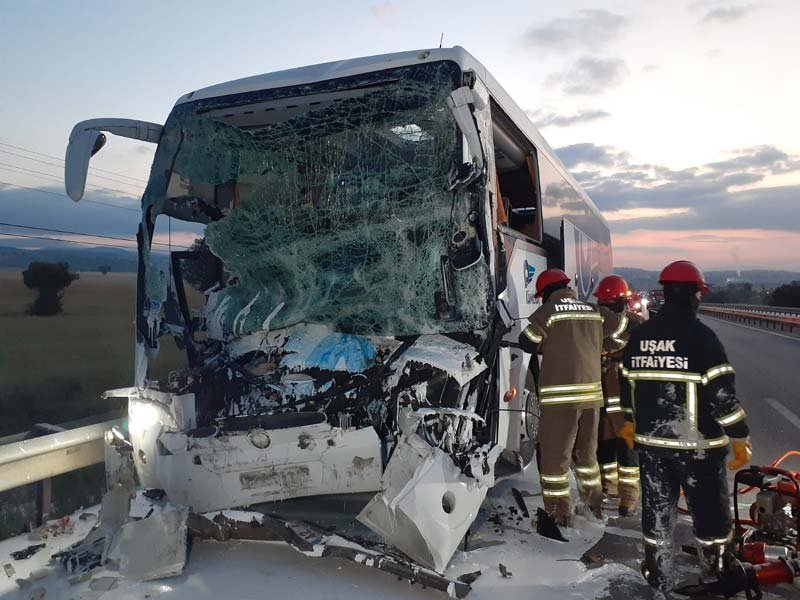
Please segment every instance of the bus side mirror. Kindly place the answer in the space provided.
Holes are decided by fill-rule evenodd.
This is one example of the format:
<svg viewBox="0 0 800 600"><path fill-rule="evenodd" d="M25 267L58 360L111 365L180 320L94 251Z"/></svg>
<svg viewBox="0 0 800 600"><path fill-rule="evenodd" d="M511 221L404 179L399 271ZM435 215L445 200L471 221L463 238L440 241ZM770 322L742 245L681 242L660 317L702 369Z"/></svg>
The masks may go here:
<svg viewBox="0 0 800 600"><path fill-rule="evenodd" d="M105 145L106 139L105 131L119 136L151 143L158 144L164 127L159 124L143 121L115 118L104 118L83 121L76 124L70 135L65 158L65 186L68 196L77 203L84 194L90 159L95 154Z"/></svg>
<svg viewBox="0 0 800 600"><path fill-rule="evenodd" d="M87 129L78 132L71 138L67 148L65 159L65 186L67 194L73 201L78 202L84 194L90 159L95 154L106 144L106 135L99 130Z"/></svg>

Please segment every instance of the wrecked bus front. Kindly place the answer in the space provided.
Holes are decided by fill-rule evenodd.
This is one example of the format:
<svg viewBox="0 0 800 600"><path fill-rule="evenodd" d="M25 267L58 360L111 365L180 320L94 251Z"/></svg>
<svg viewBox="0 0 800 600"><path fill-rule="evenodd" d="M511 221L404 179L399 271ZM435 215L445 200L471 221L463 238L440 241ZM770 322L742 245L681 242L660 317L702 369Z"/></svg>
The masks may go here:
<svg viewBox="0 0 800 600"><path fill-rule="evenodd" d="M118 118L78 123L70 138L66 174L70 198L80 199L90 155L102 146L102 130L159 144L143 200L137 297L135 386L108 393L128 398L130 439L137 473L143 486L164 489L171 501L205 511L301 496L377 491L358 518L415 561L442 572L497 477L518 472L532 456L538 420L535 374L515 340L538 302L532 291L537 274L551 265L569 269L581 294L590 293L598 277L611 271L608 225L525 115L480 63L459 47L362 58L258 76L197 91L180 98L164 126ZM183 251L171 251L166 262L151 247L159 233L196 231ZM172 340L183 350L183 365L163 367L160 360L175 356Z"/></svg>
<svg viewBox="0 0 800 600"><path fill-rule="evenodd" d="M175 107L164 126L143 203L136 327L136 387L127 391L134 458L143 486L164 488L171 499L202 511L306 495L382 490L381 478L399 441L406 436L405 465L386 471L401 489L425 462L427 474L449 472L447 479L431 481L437 511L466 530L487 490L471 474L469 463L477 457L484 478L498 452L483 418L493 397L486 362L480 351L491 339L495 295L485 214L486 193L475 125L460 66L447 60L406 65L320 81L182 101ZM200 233L189 251L173 252L167 265L150 249L158 216L193 223ZM186 366L156 379L148 365L171 336L186 350ZM437 542L415 539L402 549L427 564L443 568L455 547L426 550ZM379 530L390 517L374 505L363 518ZM434 535L453 537L449 524ZM443 512L443 496L452 504Z"/></svg>

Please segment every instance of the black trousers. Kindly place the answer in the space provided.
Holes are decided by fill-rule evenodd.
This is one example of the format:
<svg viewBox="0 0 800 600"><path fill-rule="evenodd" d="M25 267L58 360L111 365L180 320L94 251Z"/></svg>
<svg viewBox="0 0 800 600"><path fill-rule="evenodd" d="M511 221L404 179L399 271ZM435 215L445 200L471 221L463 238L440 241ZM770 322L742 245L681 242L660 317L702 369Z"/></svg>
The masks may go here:
<svg viewBox="0 0 800 600"><path fill-rule="evenodd" d="M643 511L642 522L645 550L645 565L651 585L666 589L671 588L673 549L673 533L677 517L677 507L681 489L683 489L693 522L693 531L707 566L717 571L720 567L720 557L731 544L732 523L725 462L726 450L718 449L701 453L660 449L639 445L637 449L640 463Z"/></svg>
<svg viewBox="0 0 800 600"><path fill-rule="evenodd" d="M601 439L598 443L597 458L600 465L618 462L618 465L625 467L635 467L639 466L638 457L636 451L629 449L625 441L619 438L612 439Z"/></svg>

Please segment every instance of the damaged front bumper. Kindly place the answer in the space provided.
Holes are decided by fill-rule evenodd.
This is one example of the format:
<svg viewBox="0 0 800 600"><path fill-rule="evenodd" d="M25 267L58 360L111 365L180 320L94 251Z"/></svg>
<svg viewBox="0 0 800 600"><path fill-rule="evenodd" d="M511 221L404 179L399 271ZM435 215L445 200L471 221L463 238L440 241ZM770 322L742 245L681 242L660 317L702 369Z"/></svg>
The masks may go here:
<svg viewBox="0 0 800 600"><path fill-rule="evenodd" d="M130 388L108 392L107 396L127 396L132 457L141 486L163 489L171 502L204 512L306 496L378 492L357 519L423 567L442 573L476 516L489 488L494 484L494 468L503 447L491 442L478 443L476 432L487 425L477 412L479 399L486 395L488 370L473 347L442 336L423 336L404 346L382 372L384 379L371 387L365 400L382 419L380 429L371 423L323 410L315 401L307 364L294 353L282 359L295 361L292 379L310 387L299 408L222 417L199 427L194 392L174 393L146 388ZM359 392L345 391L348 408L357 405Z"/></svg>

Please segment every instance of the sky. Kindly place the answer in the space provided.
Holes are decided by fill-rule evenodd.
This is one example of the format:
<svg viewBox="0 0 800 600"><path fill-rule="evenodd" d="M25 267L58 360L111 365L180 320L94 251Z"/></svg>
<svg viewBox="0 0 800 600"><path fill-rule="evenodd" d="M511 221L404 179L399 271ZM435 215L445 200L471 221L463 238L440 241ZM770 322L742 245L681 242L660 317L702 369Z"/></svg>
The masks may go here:
<svg viewBox="0 0 800 600"><path fill-rule="evenodd" d="M509 0L497 5L481 1L408 1L398 0L284 3L257 1L218 2L162 0L158 2L0 0L0 183L0 222L62 230L60 234L0 225L0 245L43 247L50 243L19 234L123 245L128 242L73 236L72 231L131 239L136 233L138 198L149 172L154 146L113 136L93 161L89 192L78 206L63 196L61 164L69 133L76 122L94 117L124 117L163 123L176 99L188 91L240 77L345 58L432 47L461 45L479 59L534 121L611 223L615 266L657 269L672 260L689 258L705 269L738 268L800 269L800 78L798 74L800 3L795 0L615 0L573 1ZM193 234L174 230L172 243L189 242ZM159 225L161 242L169 234Z"/></svg>

